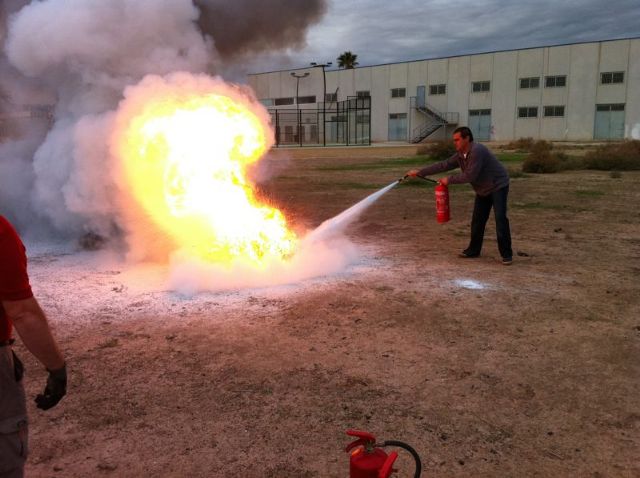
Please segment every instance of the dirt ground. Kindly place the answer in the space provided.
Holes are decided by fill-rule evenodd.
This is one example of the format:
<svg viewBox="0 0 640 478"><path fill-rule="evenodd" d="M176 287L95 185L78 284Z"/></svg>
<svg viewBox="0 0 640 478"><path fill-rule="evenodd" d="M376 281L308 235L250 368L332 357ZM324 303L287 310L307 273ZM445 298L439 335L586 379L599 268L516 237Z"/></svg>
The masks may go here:
<svg viewBox="0 0 640 478"><path fill-rule="evenodd" d="M514 177L510 191L510 212L515 258L511 267L501 265L491 219L482 258L470 260L456 258L467 242L473 195L468 185L451 188L452 220L444 225L436 224L432 186L403 184L383 196L347 231L351 240L366 251L365 267L355 267L339 275L280 288L202 294L188 299L162 291L141 293L123 284L123 271L84 260L92 253L33 253L30 265L34 288L51 321L69 362L70 393L58 407L45 413L30 405L31 454L27 470L28 477L348 477L347 428L372 431L381 440L401 440L415 447L423 462L423 477L520 477L525 476L640 477L640 173L577 172ZM414 147L286 150L276 152L279 173L262 190L293 222L312 228L401 176L409 168L406 162L377 169L366 167L376 159L413 156ZM45 374L19 344L17 348L28 368L27 391L32 398L41 388ZM413 477L413 460L401 450L395 477Z"/></svg>

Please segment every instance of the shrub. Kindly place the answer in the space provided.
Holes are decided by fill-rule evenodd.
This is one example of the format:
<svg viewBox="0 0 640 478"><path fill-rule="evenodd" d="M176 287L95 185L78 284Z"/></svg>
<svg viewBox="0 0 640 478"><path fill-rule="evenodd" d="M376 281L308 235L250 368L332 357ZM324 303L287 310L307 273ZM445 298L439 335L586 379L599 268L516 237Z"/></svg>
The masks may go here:
<svg viewBox="0 0 640 478"><path fill-rule="evenodd" d="M553 147L552 143L544 140L539 140L534 142L531 146L530 150L531 154L536 156L540 156L548 154L552 151Z"/></svg>
<svg viewBox="0 0 640 478"><path fill-rule="evenodd" d="M416 155L425 155L429 156L432 160L442 160L447 159L453 155L456 151L451 141L434 141L436 142L427 143L417 148Z"/></svg>
<svg viewBox="0 0 640 478"><path fill-rule="evenodd" d="M588 169L602 170L611 171L615 170L619 171L640 170L640 140L632 140L622 142L609 144L600 146L594 150L587 153L584 158L584 167Z"/></svg>
<svg viewBox="0 0 640 478"><path fill-rule="evenodd" d="M538 173L554 173L562 169L562 163L567 161L568 158L566 154L559 152L552 152L553 147L552 143L542 140L540 140L533 143L530 148L531 152L523 163L522 168L523 172Z"/></svg>
<svg viewBox="0 0 640 478"><path fill-rule="evenodd" d="M538 155L530 154L523 163L522 168L522 172L537 173L554 173L560 170L560 160L557 154L552 154L548 153L546 154Z"/></svg>
<svg viewBox="0 0 640 478"><path fill-rule="evenodd" d="M504 146L504 149L508 149L513 150L525 152L531 151L532 145L533 147L534 142L533 138L529 137L525 138L520 138L514 141L510 142Z"/></svg>
<svg viewBox="0 0 640 478"><path fill-rule="evenodd" d="M568 170L576 170L585 169L584 164L583 158L575 156L570 156L562 152L554 152L552 154L557 156L560 162L559 166L559 170L565 171Z"/></svg>
<svg viewBox="0 0 640 478"><path fill-rule="evenodd" d="M508 171L510 178L514 179L515 178L524 178L529 177L520 169L513 169L509 168Z"/></svg>

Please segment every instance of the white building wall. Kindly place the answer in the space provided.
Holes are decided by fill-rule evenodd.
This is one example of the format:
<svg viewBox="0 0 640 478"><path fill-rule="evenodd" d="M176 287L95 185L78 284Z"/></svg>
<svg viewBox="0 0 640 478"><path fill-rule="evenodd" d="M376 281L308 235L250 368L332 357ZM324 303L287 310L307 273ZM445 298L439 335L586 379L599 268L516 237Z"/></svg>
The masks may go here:
<svg viewBox="0 0 640 478"><path fill-rule="evenodd" d="M559 140L592 140L594 133L596 104L625 103L625 138L640 138L640 38L575 44L444 58L358 68L351 70L327 71L327 92L333 93L339 87L338 99L343 100L359 91L369 91L372 97L371 136L373 141L387 141L389 114L406 112L408 116L408 134L425 119L411 107L410 98L416 96L418 86L425 85L427 104L438 111L459 113L459 125L467 125L469 109L491 109L492 140L509 140L525 137ZM249 75L249 82L260 99L295 96L295 80L288 71ZM309 68L310 76L300 80L300 96L316 95L322 101L322 69ZM622 71L625 75L623 84L602 85L600 81L600 73ZM545 88L545 77L566 75L566 87ZM564 117L544 117L544 106L564 106ZM540 80L539 88L519 88L519 79L537 76ZM518 118L518 107L538 107L538 115L534 118ZM490 91L473 93L470 88L473 81L491 81ZM446 84L446 95L429 95L429 85ZM391 88L406 88L406 98L391 98ZM450 134L450 128L446 133L441 129L429 139L442 138Z"/></svg>
<svg viewBox="0 0 640 478"><path fill-rule="evenodd" d="M449 59L448 63L447 80L447 104L446 108L440 111L452 111L460 113L460 124L466 124L468 119L470 88L469 76L470 74L470 57L466 56L464 57L458 57Z"/></svg>
<svg viewBox="0 0 640 478"><path fill-rule="evenodd" d="M374 69L373 67L355 68L355 75L354 96L357 91L371 91L372 87L372 76Z"/></svg>
<svg viewBox="0 0 640 478"><path fill-rule="evenodd" d="M422 61L418 62L407 63L408 70L407 73L408 78L407 85L407 96L410 97L416 96L418 86L425 86L426 90L426 94L428 94L428 89L427 78L428 74L427 69L428 62Z"/></svg>
<svg viewBox="0 0 640 478"><path fill-rule="evenodd" d="M448 84L449 76L449 59L443 59L441 60L437 60L423 61L426 65L427 73L426 81L427 85L426 100L427 104L431 105L438 111L443 112L450 111L448 102L451 95L451 90L452 86ZM429 95L429 85L443 84L447 85L446 94L442 95Z"/></svg>
<svg viewBox="0 0 640 478"><path fill-rule="evenodd" d="M571 49L570 69L571 73L567 79L568 96L566 105L567 129L563 139L572 140L588 140L593 139L595 118L595 99L597 84L599 80L598 70L599 56L599 46L596 42L587 44L573 45Z"/></svg>
<svg viewBox="0 0 640 478"><path fill-rule="evenodd" d="M348 69L344 70L341 70L337 76L336 74L337 79L338 97L344 99L350 96L355 96L356 74L359 70L355 69ZM335 93L336 88L327 91L331 93Z"/></svg>
<svg viewBox="0 0 640 478"><path fill-rule="evenodd" d="M600 45L600 58L599 73L608 72L623 72L627 77L627 67L629 60L629 54L630 44L626 41L618 41ZM598 84L596 94L596 104L626 103L628 80L621 84L601 84L600 79L598 74Z"/></svg>
<svg viewBox="0 0 640 478"><path fill-rule="evenodd" d="M371 106L371 133L372 141L382 141L377 138L383 138L385 142L388 137L389 94L389 64L376 67L372 67L371 89L370 90L372 99Z"/></svg>
<svg viewBox="0 0 640 478"><path fill-rule="evenodd" d="M630 41L628 67L628 81L626 103L625 137L636 139L640 139L640 41Z"/></svg>
<svg viewBox="0 0 640 478"><path fill-rule="evenodd" d="M396 98L391 98L391 89L396 88L403 88L408 89L408 63L389 65L389 81L387 94L389 98L389 113L408 113L408 96Z"/></svg>
<svg viewBox="0 0 640 478"><path fill-rule="evenodd" d="M492 104L491 108L492 122L492 139L497 140L507 140L514 137L514 116L516 113L516 103L518 82L512 79L517 77L518 63L518 56L517 52L502 52L494 54L492 78Z"/></svg>
<svg viewBox="0 0 640 478"><path fill-rule="evenodd" d="M411 97L416 97L419 85L425 87L425 100L428 100L428 93L429 89L427 81L428 73L427 67L429 62L423 61L418 62L412 62L407 64L408 68L407 96L408 112L408 133L410 140L413 136L413 130L420 124L423 119L422 114L415 109L410 107Z"/></svg>
<svg viewBox="0 0 640 478"><path fill-rule="evenodd" d="M467 109L491 109L492 103L492 95L494 90L493 73L493 62L494 54L486 54L467 57L462 58L468 59L469 69L469 75L467 81L467 92L469 99L469 104ZM472 82L490 81L490 89L486 92L472 92Z"/></svg>

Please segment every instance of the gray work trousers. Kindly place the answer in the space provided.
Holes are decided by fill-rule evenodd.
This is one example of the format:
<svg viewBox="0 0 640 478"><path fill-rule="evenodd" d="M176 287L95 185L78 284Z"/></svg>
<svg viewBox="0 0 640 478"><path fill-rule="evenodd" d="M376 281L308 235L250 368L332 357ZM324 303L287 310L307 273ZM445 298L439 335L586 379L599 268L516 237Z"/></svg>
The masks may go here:
<svg viewBox="0 0 640 478"><path fill-rule="evenodd" d="M28 453L28 427L25 396L22 380L16 382L12 350L10 346L0 346L0 478L22 478L24 474L24 467Z"/></svg>

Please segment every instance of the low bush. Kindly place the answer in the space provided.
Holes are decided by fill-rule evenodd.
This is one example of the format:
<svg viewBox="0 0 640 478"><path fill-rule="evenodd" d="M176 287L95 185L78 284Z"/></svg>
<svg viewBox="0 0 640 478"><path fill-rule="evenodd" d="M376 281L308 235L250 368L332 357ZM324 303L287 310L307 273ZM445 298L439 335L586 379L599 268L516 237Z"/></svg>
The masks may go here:
<svg viewBox="0 0 640 478"><path fill-rule="evenodd" d="M534 173L554 173L560 170L561 159L560 154L556 153L552 154L548 153L547 154L537 155L532 154L523 162L522 169L523 172Z"/></svg>
<svg viewBox="0 0 640 478"><path fill-rule="evenodd" d="M583 159L584 168L589 169L609 171L621 171L640 170L640 140L630 140L627 141L600 146L594 150L587 153Z"/></svg>
<svg viewBox="0 0 640 478"><path fill-rule="evenodd" d="M563 164L568 161L567 155L561 152L556 152L552 151L553 147L552 143L542 140L532 142L530 149L530 153L523 163L522 168L523 172L536 173L554 173L564 169Z"/></svg>
<svg viewBox="0 0 640 478"><path fill-rule="evenodd" d="M543 140L538 140L533 143L530 148L530 151L532 155L540 156L548 154L552 151L553 147L553 143Z"/></svg>
<svg viewBox="0 0 640 478"><path fill-rule="evenodd" d="M504 148L505 149L520 151L525 152L531 151L532 147L534 143L534 139L530 137L525 138L520 138L514 141L512 141L505 145Z"/></svg>
<svg viewBox="0 0 640 478"><path fill-rule="evenodd" d="M456 152L455 148L450 140L445 141L437 141L423 144L417 148L416 155L428 155L431 159L440 161L441 160L447 159L452 156Z"/></svg>

